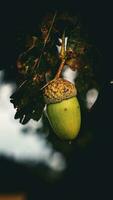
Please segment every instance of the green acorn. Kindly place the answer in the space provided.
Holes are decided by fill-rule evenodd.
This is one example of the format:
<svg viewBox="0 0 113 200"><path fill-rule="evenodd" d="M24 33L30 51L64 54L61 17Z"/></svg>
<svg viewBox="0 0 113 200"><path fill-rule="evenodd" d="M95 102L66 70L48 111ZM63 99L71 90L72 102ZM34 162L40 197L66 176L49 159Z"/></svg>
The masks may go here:
<svg viewBox="0 0 113 200"><path fill-rule="evenodd" d="M45 102L47 105L47 110L46 108L47 114L47 116L52 127L57 136L61 139L66 140L72 140L76 138L79 132L81 123L81 115L79 103L76 96L77 92L77 91L74 85L70 82L61 78L56 78L58 79L54 79L47 84L44 89L44 96Z"/></svg>

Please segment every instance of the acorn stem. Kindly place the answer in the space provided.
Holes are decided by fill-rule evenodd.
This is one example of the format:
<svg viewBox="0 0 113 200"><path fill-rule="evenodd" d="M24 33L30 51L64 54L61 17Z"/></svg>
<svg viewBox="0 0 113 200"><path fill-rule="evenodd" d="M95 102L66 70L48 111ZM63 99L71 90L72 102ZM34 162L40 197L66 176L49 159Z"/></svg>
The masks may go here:
<svg viewBox="0 0 113 200"><path fill-rule="evenodd" d="M58 71L55 76L55 79L59 78L64 67L65 63L65 59L63 59L58 70Z"/></svg>
<svg viewBox="0 0 113 200"><path fill-rule="evenodd" d="M60 66L56 75L55 74L55 79L59 78L61 74L63 67L64 69L65 62L65 58L66 54L65 49L65 30L62 36L62 42L60 54L61 62Z"/></svg>

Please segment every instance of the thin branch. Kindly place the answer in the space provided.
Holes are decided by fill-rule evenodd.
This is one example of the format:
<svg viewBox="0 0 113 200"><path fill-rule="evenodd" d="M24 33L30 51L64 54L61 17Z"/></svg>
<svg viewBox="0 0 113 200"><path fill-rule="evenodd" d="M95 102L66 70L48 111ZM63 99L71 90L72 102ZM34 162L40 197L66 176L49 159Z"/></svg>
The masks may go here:
<svg viewBox="0 0 113 200"><path fill-rule="evenodd" d="M57 15L57 11L56 11L53 17L53 19L50 27L46 38L42 49L42 52L39 58L38 63L35 69L34 68L35 71L35 73L38 68L40 64L42 56L43 56L43 53L46 45L49 37L52 29L53 27L53 25L55 21L55 19Z"/></svg>

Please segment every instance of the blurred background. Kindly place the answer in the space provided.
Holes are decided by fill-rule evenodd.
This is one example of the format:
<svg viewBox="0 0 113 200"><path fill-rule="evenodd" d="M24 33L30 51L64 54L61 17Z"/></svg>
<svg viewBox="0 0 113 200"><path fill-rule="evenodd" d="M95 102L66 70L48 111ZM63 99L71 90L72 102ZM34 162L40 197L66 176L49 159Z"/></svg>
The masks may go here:
<svg viewBox="0 0 113 200"><path fill-rule="evenodd" d="M13 194L22 195L22 200L24 193L25 199L31 200L42 199L84 199L101 199L104 197L109 200L112 194L112 138L113 128L112 124L113 106L113 97L112 48L112 12L110 2L103 2L73 1L71 0L66 2L62 1L24 2L20 1L14 4L10 2L4 3L1 7L1 12L0 60L0 190L1 200L3 199L3 195L8 195ZM24 34L34 34L41 19L46 13L56 10L56 9L60 12L65 10L79 15L88 32L89 36L102 55L103 60L101 68L95 68L95 75L100 85L100 91L99 96L91 112L88 112L84 120L84 127L79 138L70 144L59 140L57 138L54 134L50 136L47 134L50 128L48 124L42 128L41 119L38 123L32 120L26 125L21 125L18 120L14 120L15 111L12 104L10 103L9 98L16 87L15 81L16 77L15 62L19 53L17 48L16 39L18 33ZM23 48L21 45L20 50Z"/></svg>

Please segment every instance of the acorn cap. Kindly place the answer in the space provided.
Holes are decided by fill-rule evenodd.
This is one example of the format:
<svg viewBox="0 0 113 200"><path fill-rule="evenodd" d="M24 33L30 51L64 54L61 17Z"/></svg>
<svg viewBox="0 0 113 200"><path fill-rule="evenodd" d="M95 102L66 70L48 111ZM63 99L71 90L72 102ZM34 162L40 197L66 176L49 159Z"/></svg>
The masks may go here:
<svg viewBox="0 0 113 200"><path fill-rule="evenodd" d="M77 92L76 87L75 89L75 85L68 81L61 78L57 78L59 79L54 79L48 83L44 89L44 97L46 104L57 103L62 101L63 100L68 99L72 97L76 96Z"/></svg>

